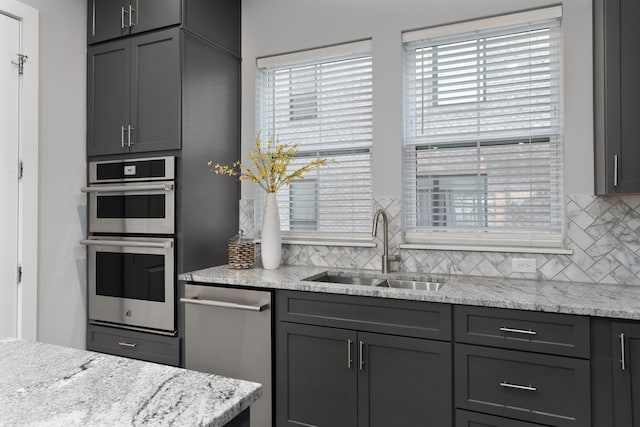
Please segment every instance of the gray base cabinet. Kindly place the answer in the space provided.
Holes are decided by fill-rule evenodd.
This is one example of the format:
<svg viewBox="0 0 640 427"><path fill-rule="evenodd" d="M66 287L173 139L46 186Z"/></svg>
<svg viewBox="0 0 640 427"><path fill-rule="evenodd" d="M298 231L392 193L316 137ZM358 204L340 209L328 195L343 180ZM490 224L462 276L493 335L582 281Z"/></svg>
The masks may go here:
<svg viewBox="0 0 640 427"><path fill-rule="evenodd" d="M612 368L613 374L613 387L615 427L640 427L640 324L635 324L620 322L612 322L612 328L613 364Z"/></svg>
<svg viewBox="0 0 640 427"><path fill-rule="evenodd" d="M450 337L450 329L442 326L450 323L450 306L443 304L435 304L367 298L282 291L278 293L277 354L277 426L329 426L333 427L404 426L424 425L449 426L453 424L452 405L451 343L421 338L422 334ZM420 336L413 337L371 332L375 329ZM377 325L372 322L377 316Z"/></svg>
<svg viewBox="0 0 640 427"><path fill-rule="evenodd" d="M589 361L585 360L507 350L455 344L456 406L460 408L547 425L562 427L581 427L590 425L590 384Z"/></svg>
<svg viewBox="0 0 640 427"><path fill-rule="evenodd" d="M455 427L544 427L543 425L524 422L506 418L497 417L489 415L473 412L461 410L456 410L456 420Z"/></svg>
<svg viewBox="0 0 640 427"><path fill-rule="evenodd" d="M158 363L174 366L179 366L180 357L180 338L160 335L91 324L87 324L87 333L86 346L87 350L105 353Z"/></svg>
<svg viewBox="0 0 640 427"><path fill-rule="evenodd" d="M427 420L432 426L452 426L452 406L451 343L437 341L358 332L359 357L358 364L358 427L377 426L413 426L424 425Z"/></svg>
<svg viewBox="0 0 640 427"><path fill-rule="evenodd" d="M278 352L277 412L278 426L325 426L346 427L355 426L357 422L357 372L353 357L357 333L353 331L314 326L282 323L278 325Z"/></svg>

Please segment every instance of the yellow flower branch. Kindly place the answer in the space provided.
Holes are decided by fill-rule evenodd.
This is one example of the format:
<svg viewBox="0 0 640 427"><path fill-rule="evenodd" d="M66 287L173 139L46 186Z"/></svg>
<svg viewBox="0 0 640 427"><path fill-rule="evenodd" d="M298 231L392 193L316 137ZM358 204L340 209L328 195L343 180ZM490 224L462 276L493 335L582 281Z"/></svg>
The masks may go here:
<svg viewBox="0 0 640 427"><path fill-rule="evenodd" d="M290 173L287 172L298 151L297 144L290 145L285 143L281 144L272 136L268 139L266 147L262 147L262 142L259 135L255 142L255 148L248 154L252 164L251 168L238 161L228 165L222 165L208 161L207 164L215 174L237 176L239 180L249 180L262 188L269 193L276 193L281 187L289 185L296 179L302 179L304 174L308 173L311 169L326 165L327 159L313 159L306 165Z"/></svg>

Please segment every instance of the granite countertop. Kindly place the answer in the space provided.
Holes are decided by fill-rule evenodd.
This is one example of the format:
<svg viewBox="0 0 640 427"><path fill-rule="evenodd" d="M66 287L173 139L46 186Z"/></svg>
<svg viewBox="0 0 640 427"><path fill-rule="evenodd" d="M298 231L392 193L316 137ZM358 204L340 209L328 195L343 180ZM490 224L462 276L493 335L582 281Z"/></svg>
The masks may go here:
<svg viewBox="0 0 640 427"><path fill-rule="evenodd" d="M328 271L338 274L386 278L413 279L426 279L428 276L417 273L392 273L385 276L374 271L335 269L325 267L283 266L275 270L266 270L259 268L243 270L234 270L225 265L196 271L179 275L179 279L185 281L245 286L260 288L280 289L423 301L516 309L640 320L640 286L609 285L590 283L544 281L452 275L445 278L445 285L437 292L430 291L384 288L308 281L303 279Z"/></svg>
<svg viewBox="0 0 640 427"><path fill-rule="evenodd" d="M0 426L163 426L168 425L191 426L223 426L239 414L261 396L262 388L260 384L120 357L28 341L8 339L0 341Z"/></svg>

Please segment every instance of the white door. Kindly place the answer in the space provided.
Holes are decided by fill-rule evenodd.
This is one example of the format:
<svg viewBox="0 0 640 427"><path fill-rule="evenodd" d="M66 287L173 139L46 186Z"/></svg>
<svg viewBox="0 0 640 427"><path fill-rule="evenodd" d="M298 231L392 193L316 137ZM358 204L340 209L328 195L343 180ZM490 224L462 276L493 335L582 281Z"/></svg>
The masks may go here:
<svg viewBox="0 0 640 427"><path fill-rule="evenodd" d="M19 82L18 67L12 63L18 61L17 54L20 50L20 21L0 13L0 339L4 337L17 337L17 275L18 253L18 180L17 174L19 155Z"/></svg>

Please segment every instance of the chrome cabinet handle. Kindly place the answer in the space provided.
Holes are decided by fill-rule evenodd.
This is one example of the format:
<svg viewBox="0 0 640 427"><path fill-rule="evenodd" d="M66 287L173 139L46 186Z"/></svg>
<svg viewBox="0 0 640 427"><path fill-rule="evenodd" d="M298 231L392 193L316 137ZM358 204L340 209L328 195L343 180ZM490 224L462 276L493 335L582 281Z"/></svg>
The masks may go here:
<svg viewBox="0 0 640 427"><path fill-rule="evenodd" d="M620 341L621 358L620 360L621 368L622 372L626 370L626 362L625 347L625 343L624 332L619 335Z"/></svg>
<svg viewBox="0 0 640 427"><path fill-rule="evenodd" d="M86 193L98 193L121 192L148 191L174 191L174 183L165 183L163 184L150 184L128 185L103 185L84 187L81 188L81 192Z"/></svg>
<svg viewBox="0 0 640 427"><path fill-rule="evenodd" d="M173 241L155 242L143 241L121 240L93 239L85 239L78 242L81 244L87 246L104 246L127 247L135 247L154 248L169 249L173 247Z"/></svg>
<svg viewBox="0 0 640 427"><path fill-rule="evenodd" d="M124 148L125 146L125 139L124 135L125 131L125 125L121 126L121 147Z"/></svg>
<svg viewBox="0 0 640 427"><path fill-rule="evenodd" d="M361 339L359 342L359 370L361 370L362 371L364 367L364 343Z"/></svg>
<svg viewBox="0 0 640 427"><path fill-rule="evenodd" d="M193 304L214 307L218 307L227 308L250 311L259 312L263 311L269 307L269 303L265 303L256 305L251 305L232 303L223 301L207 300L191 298L181 298L180 302L188 304Z"/></svg>
<svg viewBox="0 0 640 427"><path fill-rule="evenodd" d="M137 343L119 342L118 341L118 345L123 347L134 348L137 346Z"/></svg>
<svg viewBox="0 0 640 427"><path fill-rule="evenodd" d="M127 25L125 23L125 15L127 12L124 7L121 7L121 29L123 29L127 28Z"/></svg>
<svg viewBox="0 0 640 427"><path fill-rule="evenodd" d="M618 155L614 155L614 161L613 182L613 186L616 187L618 186L618 163L619 165L618 159Z"/></svg>
<svg viewBox="0 0 640 427"><path fill-rule="evenodd" d="M136 130L130 125L128 125L127 128L128 135L127 139L127 143L128 147L131 147L132 144L131 139L131 134L132 130Z"/></svg>
<svg viewBox="0 0 640 427"><path fill-rule="evenodd" d="M536 335L537 333L536 331L519 329L515 329L506 327L500 327L499 330L505 332L516 333L530 335Z"/></svg>
<svg viewBox="0 0 640 427"><path fill-rule="evenodd" d="M526 386L515 384L509 383L505 381L498 383L502 387L521 390L530 391L537 391L536 387L530 385Z"/></svg>
<svg viewBox="0 0 640 427"><path fill-rule="evenodd" d="M130 6L129 4L129 27L132 27L136 24L134 24L132 19L133 13L136 13L136 9L132 8L131 4Z"/></svg>
<svg viewBox="0 0 640 427"><path fill-rule="evenodd" d="M347 342L347 346L348 352L347 350L348 360L347 366L350 370L351 369L353 361L352 356L352 347L353 341L350 339L348 339Z"/></svg>

